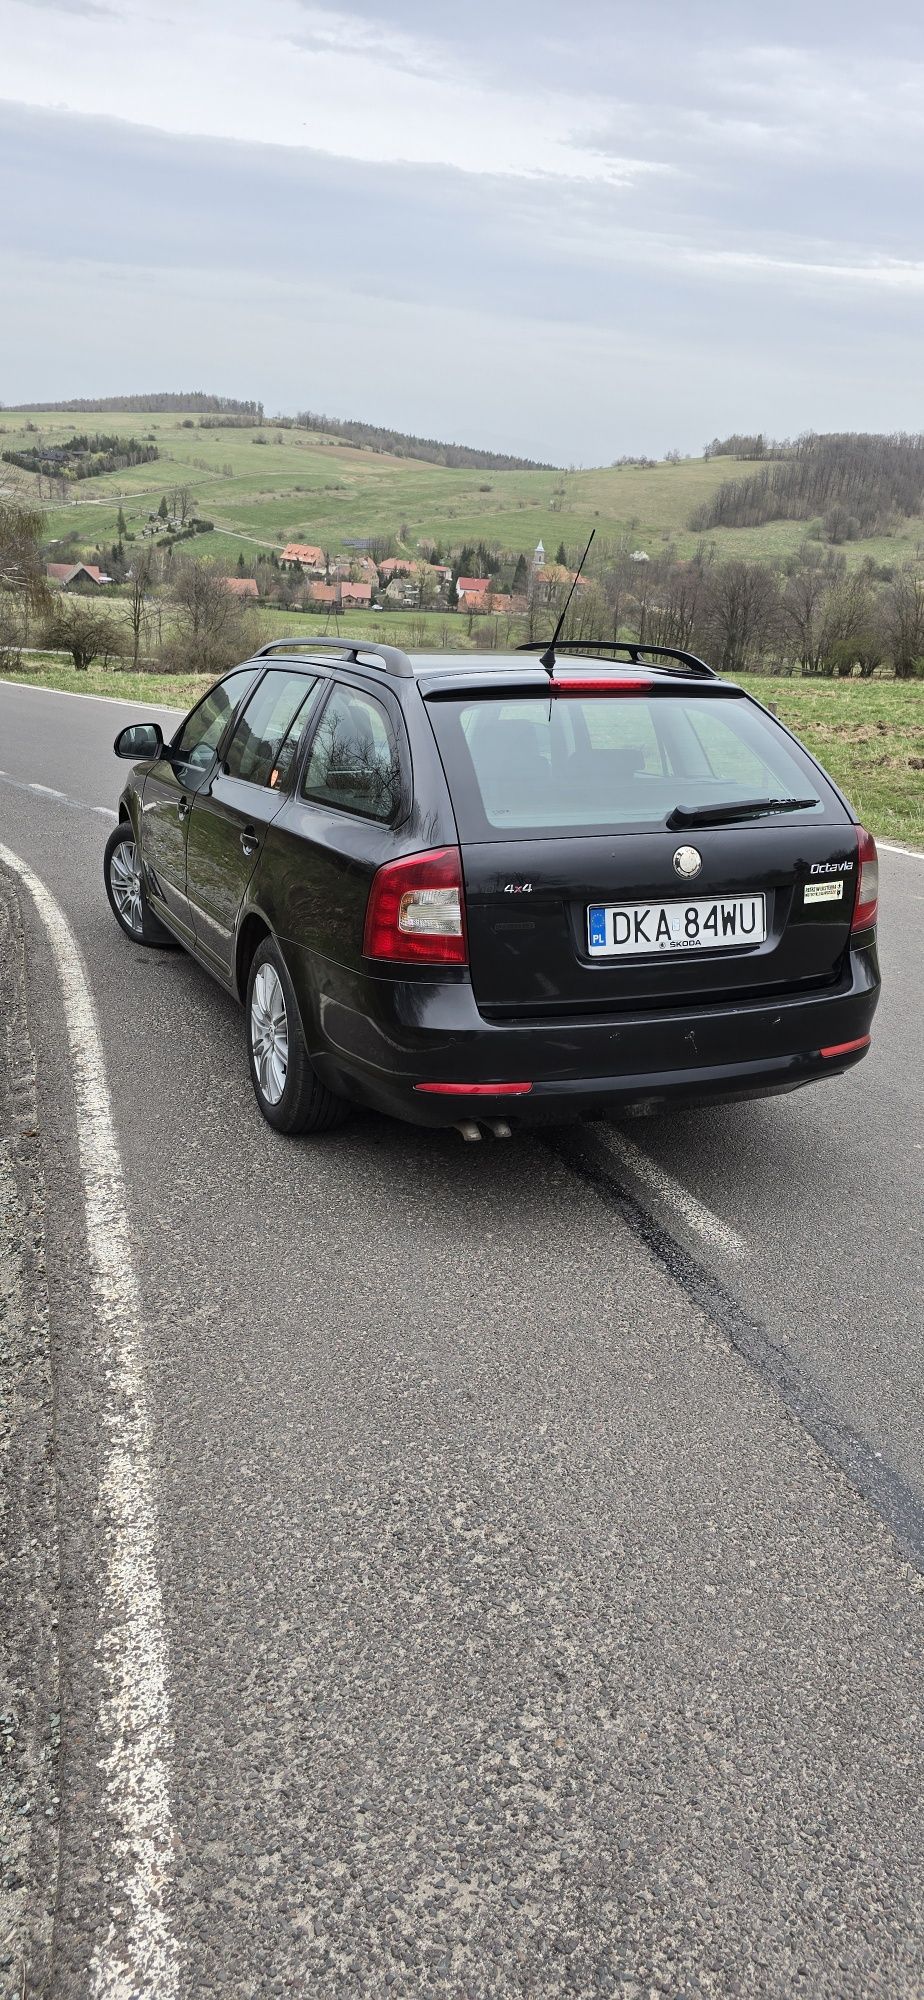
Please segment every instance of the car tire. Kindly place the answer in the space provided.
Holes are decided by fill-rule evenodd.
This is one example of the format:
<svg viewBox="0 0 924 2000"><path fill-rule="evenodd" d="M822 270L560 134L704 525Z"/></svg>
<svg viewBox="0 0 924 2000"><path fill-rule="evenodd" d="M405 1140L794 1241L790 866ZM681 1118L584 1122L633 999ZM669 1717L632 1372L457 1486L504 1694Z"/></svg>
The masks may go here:
<svg viewBox="0 0 924 2000"><path fill-rule="evenodd" d="M176 941L150 909L141 877L140 862L134 829L130 821L124 819L114 828L107 841L104 853L104 881L109 902L120 928L134 943L153 947L174 948Z"/></svg>
<svg viewBox="0 0 924 2000"><path fill-rule="evenodd" d="M268 936L258 945L249 971L245 1017L249 1064L255 1096L262 1115L274 1129L284 1134L319 1133L336 1128L348 1114L348 1106L321 1083L310 1061L295 994L284 960L274 940Z"/></svg>

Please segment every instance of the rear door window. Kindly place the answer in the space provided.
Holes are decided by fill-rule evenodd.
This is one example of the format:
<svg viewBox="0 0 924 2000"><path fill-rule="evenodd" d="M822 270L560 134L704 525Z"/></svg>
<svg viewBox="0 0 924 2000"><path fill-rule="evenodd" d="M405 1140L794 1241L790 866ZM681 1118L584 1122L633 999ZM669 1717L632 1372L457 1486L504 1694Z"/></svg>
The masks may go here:
<svg viewBox="0 0 924 2000"><path fill-rule="evenodd" d="M330 694L309 752L302 787L303 798L387 822L396 817L401 795L401 777L397 747L392 727L381 704L354 688L338 683Z"/></svg>
<svg viewBox="0 0 924 2000"><path fill-rule="evenodd" d="M479 839L662 826L675 806L696 807L762 798L804 798L814 801L807 810L820 813L836 799L808 757L761 710L739 697L703 696L672 690L669 695L516 696L430 699L427 709L442 753L462 838Z"/></svg>

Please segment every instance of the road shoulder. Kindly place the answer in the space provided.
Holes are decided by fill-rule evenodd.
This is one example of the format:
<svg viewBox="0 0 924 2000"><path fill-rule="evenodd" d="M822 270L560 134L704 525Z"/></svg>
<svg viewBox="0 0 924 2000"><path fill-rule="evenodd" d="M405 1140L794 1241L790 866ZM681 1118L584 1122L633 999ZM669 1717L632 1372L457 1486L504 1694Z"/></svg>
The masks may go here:
<svg viewBox="0 0 924 2000"><path fill-rule="evenodd" d="M57 1635L59 1576L53 1444L54 1420L45 1253L45 1191L38 1144L35 1069L26 1016L22 921L12 881L0 872L0 1401L0 1600L5 1608L0 1631L0 1996L42 1995L48 1986L58 1874L58 1788L59 1694Z"/></svg>

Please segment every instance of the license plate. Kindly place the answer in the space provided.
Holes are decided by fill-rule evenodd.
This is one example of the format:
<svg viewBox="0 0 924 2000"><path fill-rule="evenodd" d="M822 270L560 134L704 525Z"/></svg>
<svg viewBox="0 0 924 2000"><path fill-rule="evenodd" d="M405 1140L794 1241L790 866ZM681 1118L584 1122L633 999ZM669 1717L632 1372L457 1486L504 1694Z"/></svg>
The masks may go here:
<svg viewBox="0 0 924 2000"><path fill-rule="evenodd" d="M588 908L588 951L593 958L717 949L758 944L766 940L765 897L760 895L748 897L594 906Z"/></svg>

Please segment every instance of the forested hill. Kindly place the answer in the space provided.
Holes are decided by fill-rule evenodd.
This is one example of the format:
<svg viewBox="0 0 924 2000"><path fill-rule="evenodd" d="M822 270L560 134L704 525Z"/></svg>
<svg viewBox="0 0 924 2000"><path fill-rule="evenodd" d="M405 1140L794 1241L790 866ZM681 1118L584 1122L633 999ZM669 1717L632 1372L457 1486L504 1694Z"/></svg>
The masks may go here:
<svg viewBox="0 0 924 2000"><path fill-rule="evenodd" d="M163 392L90 398L75 398L50 402L24 403L8 406L13 413L50 412L77 413L130 412L175 412L194 413L205 412L244 416L261 423L264 414L262 402L247 401L195 391L191 392Z"/></svg>
<svg viewBox="0 0 924 2000"><path fill-rule="evenodd" d="M819 516L831 541L854 540L888 532L897 519L916 517L924 511L924 436L917 434L809 434L791 443L767 443L763 440L728 440L740 451L742 444L757 443L763 448L748 455L772 459L757 469L724 482L694 512L688 525L695 531L704 532L714 528L759 528L772 521L809 521ZM710 448L710 456L721 456L727 446L717 439Z"/></svg>
<svg viewBox="0 0 924 2000"><path fill-rule="evenodd" d="M547 471L556 469L551 463L439 441L356 420L342 420L307 411L299 413L297 421L300 427L338 437L361 448L455 468L466 468L499 471Z"/></svg>
<svg viewBox="0 0 924 2000"><path fill-rule="evenodd" d="M11 414L137 412L189 414L259 425L264 421L326 434L365 450L454 468L496 471L548 471L558 469L549 462L445 442L358 420L334 418L306 410L294 417L266 417L262 403L192 391L82 398L9 405Z"/></svg>

